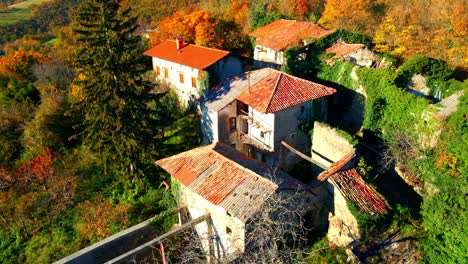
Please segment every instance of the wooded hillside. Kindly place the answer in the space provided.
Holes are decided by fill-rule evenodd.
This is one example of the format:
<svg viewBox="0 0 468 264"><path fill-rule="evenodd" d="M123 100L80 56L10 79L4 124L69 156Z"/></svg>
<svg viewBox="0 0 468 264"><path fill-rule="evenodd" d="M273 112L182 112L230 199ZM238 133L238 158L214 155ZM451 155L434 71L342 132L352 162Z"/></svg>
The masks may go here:
<svg viewBox="0 0 468 264"><path fill-rule="evenodd" d="M338 91L333 108L339 117L348 110L359 88L366 94L362 117L362 129L347 128L339 119L329 121L362 144L378 148L384 155L366 155L358 167L367 180L385 195L392 208L388 219L375 219L368 215L361 215L370 239L397 227L414 242L411 248L421 253L421 261L429 263L466 263L468 242L467 222L468 126L468 20L466 0L346 0L172 0L52 0L31 8L30 16L11 24L0 23L0 263L50 263L152 216L166 212L175 206L175 198L162 184L170 178L153 164L155 160L199 146L199 116L194 110L182 107L175 96L153 81L151 58L141 55L148 47L166 39L181 37L193 44L230 50L235 55L251 58L254 40L247 36L252 30L281 18L304 20L316 22L336 32L314 42L307 50L297 47L284 52L289 62L281 69L293 75L332 86ZM329 65L324 61L331 56L324 51L340 38L348 42L364 44L388 61L388 66L379 69L355 68L345 61ZM431 190L414 201L395 190L386 190L388 164L397 164ZM336 250L321 233L319 241L311 239L297 259L309 263L345 263L343 250ZM425 117L432 111L433 97L439 89L443 99L462 90L458 110L446 119L435 121ZM405 88L415 73L426 78L431 100L418 98L406 92ZM440 127L440 139L434 148L422 148L420 141L423 133L434 133ZM374 255L366 256L369 262L379 263L380 252L369 246ZM10 11L5 6L16 1L4 1L0 2L0 15ZM174 218L161 224L161 231L173 224ZM149 41L141 36L146 29L149 33Z"/></svg>

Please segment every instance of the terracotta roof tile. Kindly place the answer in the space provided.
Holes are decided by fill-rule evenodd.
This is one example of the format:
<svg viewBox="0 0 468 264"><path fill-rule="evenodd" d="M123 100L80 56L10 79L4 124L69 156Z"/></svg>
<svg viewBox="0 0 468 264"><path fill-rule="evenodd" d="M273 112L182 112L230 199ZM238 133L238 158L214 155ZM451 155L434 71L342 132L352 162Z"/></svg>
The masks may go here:
<svg viewBox="0 0 468 264"><path fill-rule="evenodd" d="M163 42L144 52L144 54L153 57L158 58L194 68L202 70L207 68L211 65L215 63L223 58L229 54L229 52L221 50L209 48L204 47L190 44L185 44L179 51L177 48L176 41L167 40Z"/></svg>
<svg viewBox="0 0 468 264"><path fill-rule="evenodd" d="M304 21L289 20L281 19L259 28L250 33L249 35L256 38L256 44L279 51L296 46L306 39L311 38L320 38L334 32L334 30L327 30L316 24L310 22Z"/></svg>
<svg viewBox="0 0 468 264"><path fill-rule="evenodd" d="M332 53L336 54L331 58L340 58L358 50L365 47L365 45L361 44L349 44L341 40L342 41L338 41L332 46L327 49L326 50L327 53Z"/></svg>
<svg viewBox="0 0 468 264"><path fill-rule="evenodd" d="M336 90L332 88L316 83L289 75L285 73L271 69L264 69L270 71L268 75L259 81L251 85L250 88L244 90L236 99L248 105L262 113L271 113L278 112L293 106L326 96L334 94Z"/></svg>
<svg viewBox="0 0 468 264"><path fill-rule="evenodd" d="M386 214L388 210L385 200L373 189L368 185L365 182L356 170L354 168L347 170L341 171L332 175L329 179L337 189L339 189L342 195L348 200L354 203L362 210L370 213L381 214Z"/></svg>
<svg viewBox="0 0 468 264"><path fill-rule="evenodd" d="M268 197L278 189L286 189L307 190L310 188L279 170L275 171L267 165L258 161L249 158L227 145L218 142L214 144L187 151L155 162L173 176L178 181L199 195L215 205L221 206L233 215L243 221L249 218L260 206Z"/></svg>

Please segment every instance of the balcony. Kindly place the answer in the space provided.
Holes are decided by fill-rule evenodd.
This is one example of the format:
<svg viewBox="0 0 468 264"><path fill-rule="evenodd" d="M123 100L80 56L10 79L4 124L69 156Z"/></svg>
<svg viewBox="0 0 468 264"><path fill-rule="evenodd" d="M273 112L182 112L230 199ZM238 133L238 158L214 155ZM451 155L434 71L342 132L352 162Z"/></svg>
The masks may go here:
<svg viewBox="0 0 468 264"><path fill-rule="evenodd" d="M246 144L251 145L260 150L271 152L273 151L272 147L271 147L255 137L249 134L243 133L242 131L238 130L237 129L238 136L238 140L244 144Z"/></svg>

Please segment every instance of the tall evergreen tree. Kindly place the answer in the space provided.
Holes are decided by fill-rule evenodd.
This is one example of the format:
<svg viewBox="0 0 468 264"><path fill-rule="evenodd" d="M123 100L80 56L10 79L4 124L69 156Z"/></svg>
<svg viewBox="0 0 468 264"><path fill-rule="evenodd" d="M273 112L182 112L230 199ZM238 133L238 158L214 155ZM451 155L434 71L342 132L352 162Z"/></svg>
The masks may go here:
<svg viewBox="0 0 468 264"><path fill-rule="evenodd" d="M80 78L75 82L82 87L83 95L81 100L76 103L77 109L82 111L84 118L82 130L79 135L84 145L89 147L103 163L105 170L135 176L144 172L146 166L152 163L150 158L156 149L156 131L154 118L148 106L153 98L147 91L150 87L142 78L143 72L147 70L143 53L144 45L140 37L133 34L136 28L136 18L130 15L130 9L122 9L119 0L88 0L79 8L76 19L75 31L82 46L77 52L76 67Z"/></svg>

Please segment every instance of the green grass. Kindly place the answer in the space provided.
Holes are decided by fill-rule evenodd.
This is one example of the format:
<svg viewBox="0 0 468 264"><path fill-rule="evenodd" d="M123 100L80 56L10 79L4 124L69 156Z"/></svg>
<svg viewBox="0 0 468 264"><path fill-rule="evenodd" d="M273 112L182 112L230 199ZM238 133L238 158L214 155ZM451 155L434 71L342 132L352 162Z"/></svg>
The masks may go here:
<svg viewBox="0 0 468 264"><path fill-rule="evenodd" d="M40 4L44 2L50 1L52 0L28 0L12 5L10 5L9 8L16 9L29 9L31 6Z"/></svg>
<svg viewBox="0 0 468 264"><path fill-rule="evenodd" d="M47 1L52 1L50 0L28 0L23 2L9 6L9 8L0 12L0 25L11 24L13 24L19 22L19 21L28 19L31 15L31 10L30 8L34 5L40 4Z"/></svg>

